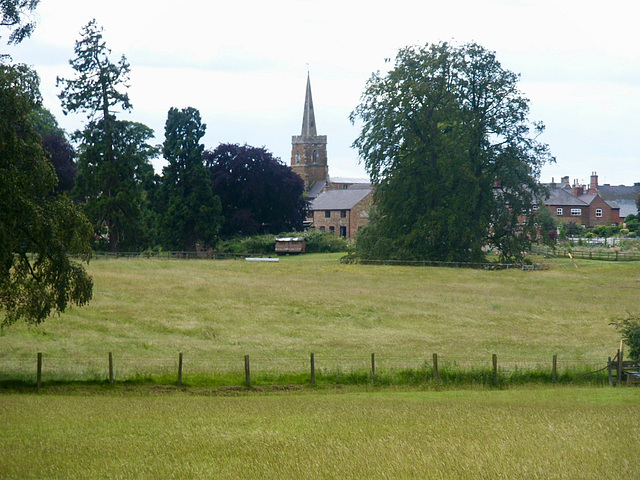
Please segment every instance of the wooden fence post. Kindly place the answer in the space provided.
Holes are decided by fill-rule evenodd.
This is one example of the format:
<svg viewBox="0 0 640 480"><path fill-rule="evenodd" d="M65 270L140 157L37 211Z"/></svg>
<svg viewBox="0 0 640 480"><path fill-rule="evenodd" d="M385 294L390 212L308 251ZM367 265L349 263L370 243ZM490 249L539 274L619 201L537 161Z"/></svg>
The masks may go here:
<svg viewBox="0 0 640 480"><path fill-rule="evenodd" d="M42 381L42 353L38 351L37 356L37 388L38 392L41 388Z"/></svg>
<svg viewBox="0 0 640 480"><path fill-rule="evenodd" d="M371 364L372 380L375 380L376 374L375 354L376 353L371 353Z"/></svg>
<svg viewBox="0 0 640 480"><path fill-rule="evenodd" d="M178 380L177 382L178 386L182 386L182 382L183 364L183 353L179 353L178 366Z"/></svg>
<svg viewBox="0 0 640 480"><path fill-rule="evenodd" d="M311 384L314 385L315 385L316 380L315 375L315 360L314 353L310 353L310 358L311 378Z"/></svg>
<svg viewBox="0 0 640 480"><path fill-rule="evenodd" d="M612 375L612 361L611 357L608 357L608 364L607 362L608 368L608 381L610 386L614 386Z"/></svg>
<svg viewBox="0 0 640 480"><path fill-rule="evenodd" d="M249 355L245 355L244 357L245 371L245 381L247 388L251 388L250 362Z"/></svg>
<svg viewBox="0 0 640 480"><path fill-rule="evenodd" d="M493 371L493 375L494 383L497 384L498 382L498 371L497 358L497 354L493 354L492 357Z"/></svg>
<svg viewBox="0 0 640 480"><path fill-rule="evenodd" d="M112 352L109 352L108 356L109 368L109 382L112 386L114 383L114 377L113 360L113 356Z"/></svg>
<svg viewBox="0 0 640 480"><path fill-rule="evenodd" d="M552 367L552 382L555 384L557 381L557 354L555 354L554 356L553 354Z"/></svg>
<svg viewBox="0 0 640 480"><path fill-rule="evenodd" d="M617 368L616 385L618 385L621 383L623 362L622 357L623 354L621 349L619 349L617 355Z"/></svg>
<svg viewBox="0 0 640 480"><path fill-rule="evenodd" d="M434 380L438 380L439 378L438 361L438 357L437 353L433 353L433 378Z"/></svg>

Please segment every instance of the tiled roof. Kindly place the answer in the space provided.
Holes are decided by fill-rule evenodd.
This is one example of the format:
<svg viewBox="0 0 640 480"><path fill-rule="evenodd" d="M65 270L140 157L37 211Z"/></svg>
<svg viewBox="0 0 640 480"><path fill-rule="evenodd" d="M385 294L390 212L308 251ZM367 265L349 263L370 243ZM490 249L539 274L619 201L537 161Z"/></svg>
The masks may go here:
<svg viewBox="0 0 640 480"><path fill-rule="evenodd" d="M373 191L372 189L350 189L346 190L328 190L322 193L310 203L310 210L345 210L353 208L358 203Z"/></svg>
<svg viewBox="0 0 640 480"><path fill-rule="evenodd" d="M317 197L321 192L324 187L325 187L327 182L325 181L318 181L320 182L315 182L311 187L308 193L308 197L309 199L313 199Z"/></svg>
<svg viewBox="0 0 640 480"><path fill-rule="evenodd" d="M565 206L582 207L591 203L592 198L588 203L573 195L572 196L571 190L555 187L557 188L549 188L549 195L544 199L545 204L553 206Z"/></svg>
<svg viewBox="0 0 640 480"><path fill-rule="evenodd" d="M614 204L620 208L620 216L624 218L631 214L637 214L638 210L635 202L640 192L640 185L627 186L621 185L616 186L608 185L598 185L598 191L604 200L610 205Z"/></svg>

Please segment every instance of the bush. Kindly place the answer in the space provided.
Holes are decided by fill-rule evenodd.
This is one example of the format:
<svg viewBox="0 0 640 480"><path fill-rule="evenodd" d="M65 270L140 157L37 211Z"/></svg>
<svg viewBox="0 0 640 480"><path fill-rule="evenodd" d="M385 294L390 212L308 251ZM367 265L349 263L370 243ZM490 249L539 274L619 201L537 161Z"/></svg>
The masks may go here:
<svg viewBox="0 0 640 480"><path fill-rule="evenodd" d="M312 230L304 233L296 233L297 236L303 236L306 240L306 253L318 253L343 252L347 251L347 244L346 240L339 236L329 233L316 230Z"/></svg>
<svg viewBox="0 0 640 480"><path fill-rule="evenodd" d="M241 237L236 237L226 240L219 245L220 251L227 253L242 254L248 253L257 254L275 254L275 235L255 235L257 236Z"/></svg>
<svg viewBox="0 0 640 480"><path fill-rule="evenodd" d="M260 235L245 237L235 237L222 242L219 247L220 251L226 253L245 254L249 253L254 254L275 254L275 238L280 237L304 237L306 240L306 253L319 253L340 252L347 251L347 242L342 238L333 234L316 230L311 230L307 232L288 232L275 235Z"/></svg>
<svg viewBox="0 0 640 480"><path fill-rule="evenodd" d="M629 313L626 319L616 319L611 322L622 335L623 338L628 349L628 356L635 361L640 361L640 314L634 315Z"/></svg>

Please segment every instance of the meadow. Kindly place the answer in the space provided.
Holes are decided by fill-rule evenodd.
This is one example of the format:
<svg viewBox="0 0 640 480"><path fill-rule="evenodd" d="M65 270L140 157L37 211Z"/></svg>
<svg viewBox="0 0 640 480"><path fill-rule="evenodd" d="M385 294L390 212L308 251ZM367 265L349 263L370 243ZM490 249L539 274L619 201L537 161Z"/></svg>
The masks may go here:
<svg viewBox="0 0 640 480"><path fill-rule="evenodd" d="M95 298L88 307L74 308L36 328L17 324L0 333L0 478L157 478L280 479L295 478L566 479L639 478L638 441L640 389L566 385L572 376L561 372L601 366L618 348L620 337L609 321L638 311L639 263L621 263L552 261L549 271L493 271L422 267L342 265L338 255L304 255L266 264L237 261L130 259L92 261L89 268L95 282ZM488 386L478 365L489 366L492 353L498 354L502 373L523 367L521 381ZM564 386L529 373L539 364L548 372L553 354L557 354ZM250 354L258 385L250 390L242 386L243 355ZM43 388L37 392L33 385L36 352L44 352ZM432 382L428 366L432 353L440 354L443 382ZM185 353L185 386L174 386L177 352ZM114 352L116 385L105 384L107 352ZM319 385L309 386L309 352L315 352ZM371 381L368 371L371 351L378 360L377 381ZM461 372L471 372L468 380L460 379Z"/></svg>
<svg viewBox="0 0 640 480"><path fill-rule="evenodd" d="M302 479L382 479L386 478L457 479L640 479L638 406L640 390L633 388L607 388L544 387L502 390L424 391L312 391L224 396L205 391L155 390L99 392L0 395L0 415L3 425L0 440L0 474L1 478L127 479L131 478Z"/></svg>
<svg viewBox="0 0 640 480"><path fill-rule="evenodd" d="M277 264L241 261L133 259L93 260L88 268L95 281L94 298L87 307L73 308L35 328L17 323L0 333L0 381L33 380L36 352L44 352L43 380L106 379L108 351L114 354L116 379L146 378L150 375L174 375L179 351L184 353L185 382L196 383L209 374L242 374L244 355L251 355L253 372L308 372L309 352L314 352L319 372L363 370L369 368L370 354L375 351L379 374L391 369L427 366L433 353L438 353L442 367L491 365L491 354L497 354L502 368L550 364L552 356L557 354L559 368L574 366L603 366L608 356L614 356L621 338L609 321L638 311L637 294L640 289L640 262L577 261L578 269L568 260L552 260L549 271L494 271L425 267L350 265L339 264L339 253L284 257Z"/></svg>

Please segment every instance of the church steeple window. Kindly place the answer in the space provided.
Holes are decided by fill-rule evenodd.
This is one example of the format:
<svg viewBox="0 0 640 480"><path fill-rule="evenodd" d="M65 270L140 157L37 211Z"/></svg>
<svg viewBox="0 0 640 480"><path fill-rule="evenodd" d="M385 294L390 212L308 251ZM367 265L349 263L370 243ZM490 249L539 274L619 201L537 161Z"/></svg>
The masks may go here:
<svg viewBox="0 0 640 480"><path fill-rule="evenodd" d="M318 158L317 150L314 149L312 153L312 163L315 164L317 163L317 156Z"/></svg>

